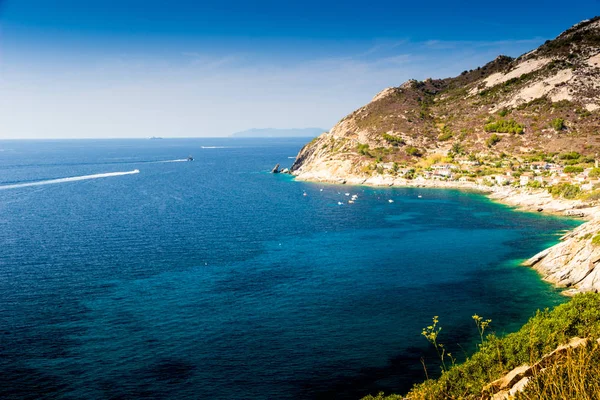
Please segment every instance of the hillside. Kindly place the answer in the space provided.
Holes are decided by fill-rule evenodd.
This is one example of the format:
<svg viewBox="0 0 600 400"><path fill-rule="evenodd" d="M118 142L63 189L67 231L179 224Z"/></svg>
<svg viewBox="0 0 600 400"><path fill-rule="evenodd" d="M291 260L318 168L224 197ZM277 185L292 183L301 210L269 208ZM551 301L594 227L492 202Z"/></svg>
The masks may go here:
<svg viewBox="0 0 600 400"><path fill-rule="evenodd" d="M503 55L477 69L463 72L460 76L443 79L411 80L398 87L390 87L377 94L371 102L346 116L329 131L316 138L301 150L291 170L301 179L356 182L377 176L400 177L412 179L420 175L427 178L433 164L448 163L456 165L455 178L471 179L499 172L484 168L473 168L472 165L510 166L514 171L533 161L555 162L561 158L559 153L576 152L578 157L568 165L591 166L600 148L600 16L579 23L538 48L515 59Z"/></svg>

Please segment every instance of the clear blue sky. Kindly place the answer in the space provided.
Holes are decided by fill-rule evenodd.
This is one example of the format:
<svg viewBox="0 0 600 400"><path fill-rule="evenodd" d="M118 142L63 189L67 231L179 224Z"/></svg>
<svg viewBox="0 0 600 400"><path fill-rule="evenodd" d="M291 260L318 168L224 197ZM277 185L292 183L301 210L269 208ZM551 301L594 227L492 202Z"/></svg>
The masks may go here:
<svg viewBox="0 0 600 400"><path fill-rule="evenodd" d="M398 85L410 78L445 77L481 65L501 54L518 56L580 21L600 14L600 0L569 2L505 0L501 2L463 1L344 1L228 1L126 0L115 1L71 0L0 0L0 138L76 137L221 136L253 127L299 127L318 126L328 130L336 121L364 103L385 87Z"/></svg>

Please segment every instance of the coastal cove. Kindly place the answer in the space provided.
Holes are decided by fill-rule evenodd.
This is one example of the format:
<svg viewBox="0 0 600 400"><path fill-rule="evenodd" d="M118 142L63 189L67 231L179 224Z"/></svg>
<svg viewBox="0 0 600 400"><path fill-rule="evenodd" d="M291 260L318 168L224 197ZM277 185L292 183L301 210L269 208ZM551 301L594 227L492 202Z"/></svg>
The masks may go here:
<svg viewBox="0 0 600 400"><path fill-rule="evenodd" d="M299 181L288 175L270 175L274 160L291 159L304 143L304 139L166 139L158 141L130 140L0 142L0 185L14 187L0 192L1 256L0 307L4 310L0 346L0 372L4 378L0 394L4 398L25 397L39 387L58 398L140 397L151 393L157 396L266 399L356 398L380 391L402 393L425 377L419 358L424 355L430 372L438 370L431 349L419 333L437 314L444 329L441 338L459 358L464 358L458 344L471 353L478 335L471 318L474 313L493 320L491 329L499 334L515 331L539 308L552 307L567 299L521 262L557 243L560 237L583 221L539 213L522 212L495 202L481 193L449 189L352 186ZM46 180L61 182L39 186L14 186ZM64 179L99 176L104 178L70 181ZM194 162L173 162L193 154ZM139 170L133 175L114 175Z"/></svg>

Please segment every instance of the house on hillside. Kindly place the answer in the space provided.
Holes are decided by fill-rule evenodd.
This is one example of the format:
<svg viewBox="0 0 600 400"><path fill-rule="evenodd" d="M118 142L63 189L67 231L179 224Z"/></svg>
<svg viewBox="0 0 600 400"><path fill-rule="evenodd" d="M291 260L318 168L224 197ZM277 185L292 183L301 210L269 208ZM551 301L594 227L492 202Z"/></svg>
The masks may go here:
<svg viewBox="0 0 600 400"><path fill-rule="evenodd" d="M513 182L513 178L511 176L505 175L496 175L492 177L498 185L504 186L502 185L507 185Z"/></svg>
<svg viewBox="0 0 600 400"><path fill-rule="evenodd" d="M533 174L531 173L525 173L520 176L519 181L520 186L526 186L533 178Z"/></svg>

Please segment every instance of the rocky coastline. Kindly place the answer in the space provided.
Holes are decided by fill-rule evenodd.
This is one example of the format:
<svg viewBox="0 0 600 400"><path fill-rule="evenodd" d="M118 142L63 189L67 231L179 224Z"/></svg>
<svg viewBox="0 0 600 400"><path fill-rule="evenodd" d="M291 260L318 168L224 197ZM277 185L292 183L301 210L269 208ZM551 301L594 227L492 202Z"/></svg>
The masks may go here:
<svg viewBox="0 0 600 400"><path fill-rule="evenodd" d="M600 230L600 206L590 204L580 200L570 200L554 197L544 189L539 189L505 186L488 186L470 182L418 179L411 180L390 176L373 176L337 175L322 169L317 171L304 172L296 170L292 172L296 180L337 184L360 185L379 187L414 187L471 190L483 193L493 200L523 211L540 212L564 216L582 218L588 221L561 237L559 243L533 256L522 265L536 269L544 280L565 289L562 293L569 296L582 292L600 292L600 243L596 244L594 239Z"/></svg>

